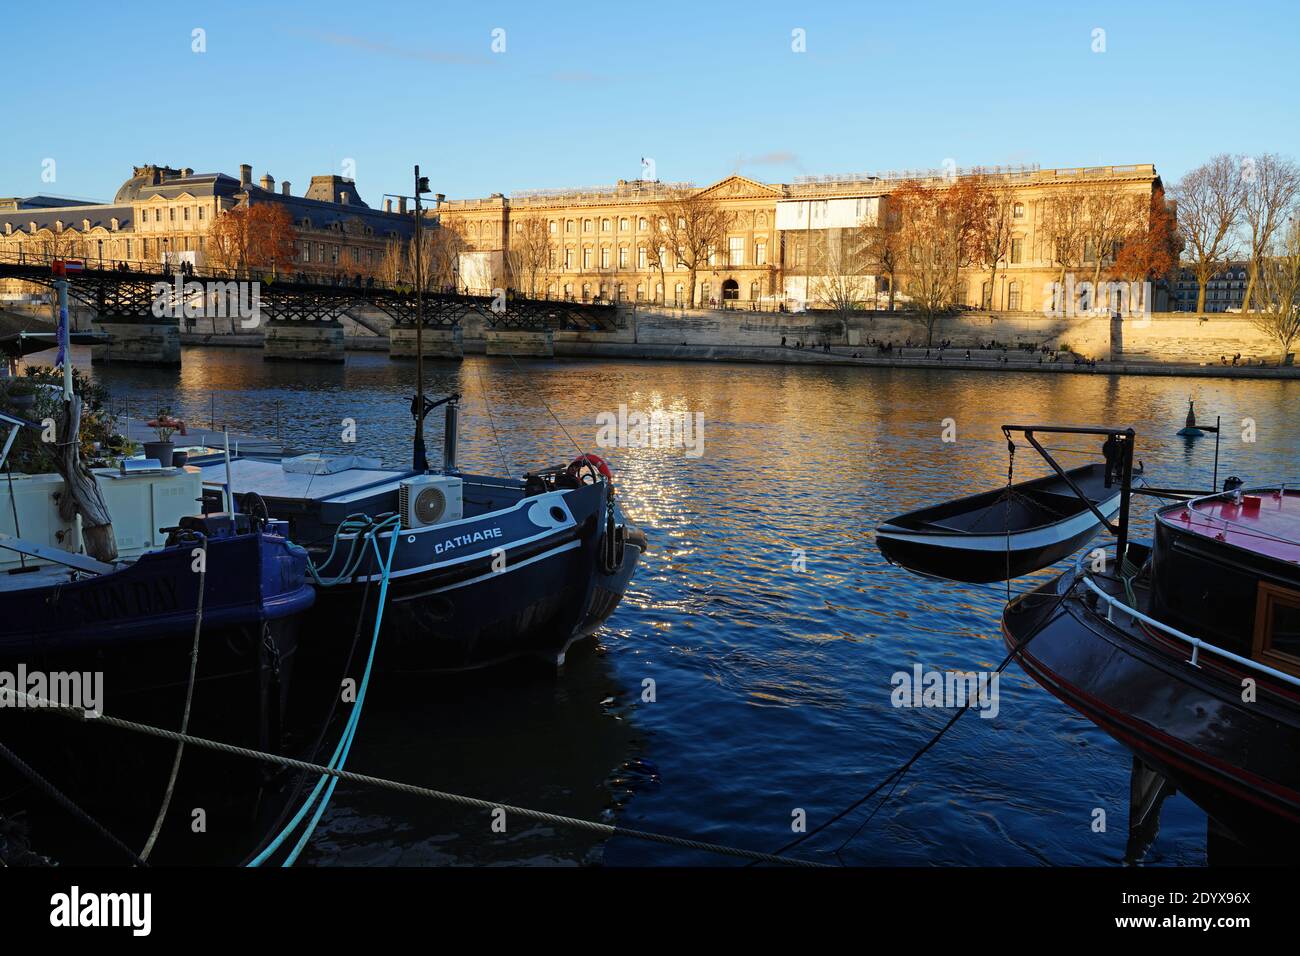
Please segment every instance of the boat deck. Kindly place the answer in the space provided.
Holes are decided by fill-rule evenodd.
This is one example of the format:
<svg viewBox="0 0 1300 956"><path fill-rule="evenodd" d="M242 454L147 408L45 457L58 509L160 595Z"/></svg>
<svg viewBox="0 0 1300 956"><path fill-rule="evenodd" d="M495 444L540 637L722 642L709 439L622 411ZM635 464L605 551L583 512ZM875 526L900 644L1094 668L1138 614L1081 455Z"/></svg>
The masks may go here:
<svg viewBox="0 0 1300 956"><path fill-rule="evenodd" d="M1228 544L1275 559L1292 563L1300 563L1300 491L1286 491L1283 495L1273 491L1245 493L1239 505L1230 495L1197 502L1165 511L1161 517L1170 524L1211 540Z"/></svg>
<svg viewBox="0 0 1300 956"><path fill-rule="evenodd" d="M82 577L88 576L63 565L47 563L36 559L28 558L26 571L16 568L0 572L0 593L4 593L67 584Z"/></svg>
<svg viewBox="0 0 1300 956"><path fill-rule="evenodd" d="M347 496L363 490L378 491L390 484L394 490L401 479L410 474L405 470L353 468L329 474L313 474L286 472L279 461L244 458L231 461L232 491L237 494L253 491L266 498L288 499L319 502ZM204 486L219 487L226 482L226 465L223 461L199 466Z"/></svg>

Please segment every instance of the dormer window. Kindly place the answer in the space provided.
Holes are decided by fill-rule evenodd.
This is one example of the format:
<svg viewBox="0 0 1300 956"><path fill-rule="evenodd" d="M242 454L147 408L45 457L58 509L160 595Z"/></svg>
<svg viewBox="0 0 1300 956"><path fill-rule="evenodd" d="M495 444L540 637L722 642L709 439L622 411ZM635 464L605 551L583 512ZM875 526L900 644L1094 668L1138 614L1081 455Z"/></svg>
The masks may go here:
<svg viewBox="0 0 1300 956"><path fill-rule="evenodd" d="M120 226L120 220L115 217L110 220L111 231L115 231L119 230Z"/></svg>
<svg viewBox="0 0 1300 956"><path fill-rule="evenodd" d="M82 231L87 232L91 229L91 224L89 219L82 219Z"/></svg>
<svg viewBox="0 0 1300 956"><path fill-rule="evenodd" d="M56 220L55 225L55 232L62 232L64 225L62 220Z"/></svg>

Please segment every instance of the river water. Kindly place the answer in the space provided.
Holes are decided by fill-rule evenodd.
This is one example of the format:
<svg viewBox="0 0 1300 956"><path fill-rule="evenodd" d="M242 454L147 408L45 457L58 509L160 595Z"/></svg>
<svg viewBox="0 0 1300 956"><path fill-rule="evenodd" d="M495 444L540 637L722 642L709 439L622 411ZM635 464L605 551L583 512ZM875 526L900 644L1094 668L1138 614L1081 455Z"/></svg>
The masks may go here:
<svg viewBox="0 0 1300 956"><path fill-rule="evenodd" d="M786 844L801 810L812 828L868 791L950 719L950 710L893 708L891 674L912 669L989 669L1004 657L998 626L1004 591L923 580L886 563L873 544L872 528L893 514L1005 483L1008 457L998 427L1003 422L1133 425L1148 475L1165 487L1208 487L1214 462L1213 437L1191 446L1175 436L1192 397L1202 420L1225 422L1219 473L1258 482L1297 480L1299 382L579 360L515 362L472 355L461 364L429 363L429 392L463 392L460 458L464 469L514 473L574 457L573 441L610 459L626 509L646 528L651 545L627 598L591 647L577 649L560 675L527 669L454 678L381 682L371 694L348 768L493 800L764 850ZM1002 681L998 714L987 720L971 710L908 774L864 827L873 802L799 848L808 857L854 864L1119 864L1124 860L1130 759L1123 749L1010 665ZM413 364L353 353L344 366L264 363L258 350L186 349L182 372L96 366L92 372L135 417L166 405L191 422L223 422L248 435L275 435L303 449L377 454L393 464L408 461ZM507 817L505 834L493 834L489 815L341 785L302 862L315 865L517 863L654 865L718 861L626 838L604 841ZM597 416L623 406L703 414L703 454L668 448L596 449ZM1148 864L1198 864L1206 860L1205 817L1178 795L1166 803ZM1057 440L1063 462L1081 463L1094 441ZM1017 480L1047 471L1024 445L1015 459ZM345 418L356 421L357 444L341 443ZM436 459L441 427L431 415L430 457ZM1094 830L1097 808L1106 811L1106 832ZM1140 534L1151 509L1139 504ZM945 418L957 440L942 441Z"/></svg>

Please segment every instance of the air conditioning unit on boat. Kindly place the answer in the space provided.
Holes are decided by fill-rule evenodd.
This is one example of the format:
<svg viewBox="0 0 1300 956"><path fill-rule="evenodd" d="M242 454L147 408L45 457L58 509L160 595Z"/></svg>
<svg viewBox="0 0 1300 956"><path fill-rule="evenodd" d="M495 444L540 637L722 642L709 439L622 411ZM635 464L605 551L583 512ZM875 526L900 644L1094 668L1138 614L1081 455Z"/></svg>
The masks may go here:
<svg viewBox="0 0 1300 956"><path fill-rule="evenodd" d="M422 475L402 480L399 485L399 509L403 528L419 528L459 520L463 517L462 480L457 477L440 475Z"/></svg>

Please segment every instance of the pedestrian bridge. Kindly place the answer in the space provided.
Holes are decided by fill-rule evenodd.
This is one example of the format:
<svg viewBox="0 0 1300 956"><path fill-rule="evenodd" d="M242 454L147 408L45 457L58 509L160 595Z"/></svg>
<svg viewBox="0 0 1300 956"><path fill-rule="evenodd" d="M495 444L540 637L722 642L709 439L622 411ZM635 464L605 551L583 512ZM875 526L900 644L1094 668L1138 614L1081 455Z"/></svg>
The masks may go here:
<svg viewBox="0 0 1300 956"><path fill-rule="evenodd" d="M93 327L110 333L109 345L95 347L92 360L169 366L180 365L180 329L187 318L227 318L245 332L261 331L266 359L342 361L344 356L343 315L380 335L384 330L366 318L367 309L385 314L392 323L387 331L392 357L414 357L418 332L420 350L428 357L459 359L463 354L460 323L472 314L482 317L489 353L552 356L555 331L612 331L618 325L615 303L530 298L505 288L492 295L428 289L418 299L413 285L389 285L359 276L331 281L298 273L284 274L254 269L232 274L175 272L156 263L138 261L95 266L88 263L66 273L69 301L94 311ZM54 288L56 258L9 253L0 257L0 277ZM417 310L423 318L417 331Z"/></svg>

